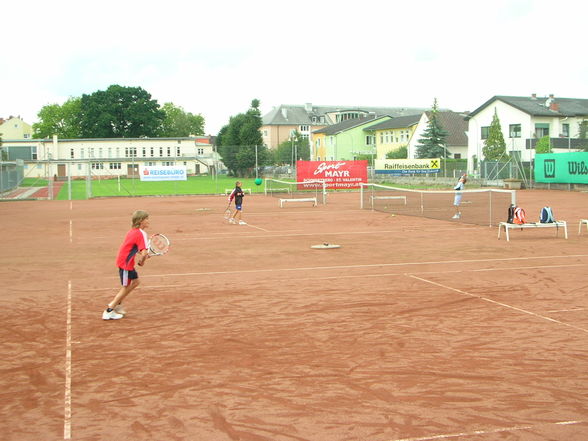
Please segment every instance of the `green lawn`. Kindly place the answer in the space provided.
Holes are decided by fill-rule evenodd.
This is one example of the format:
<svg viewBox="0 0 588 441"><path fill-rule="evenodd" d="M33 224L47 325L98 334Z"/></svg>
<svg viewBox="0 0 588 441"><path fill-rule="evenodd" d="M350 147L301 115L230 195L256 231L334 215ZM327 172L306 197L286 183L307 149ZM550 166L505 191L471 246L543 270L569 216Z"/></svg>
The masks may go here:
<svg viewBox="0 0 588 441"><path fill-rule="evenodd" d="M146 196L200 194L224 194L226 189L233 189L238 178L222 176L215 178L208 176L188 177L187 181L171 181L143 182L138 179L131 179L123 178L119 179L91 180L91 197L134 196ZM87 189L87 180L72 180L71 198L75 200L86 199ZM263 185L255 185L255 178L239 178L243 189L250 189L254 193L261 193L265 190ZM65 181L56 199L63 200L68 200L68 183Z"/></svg>

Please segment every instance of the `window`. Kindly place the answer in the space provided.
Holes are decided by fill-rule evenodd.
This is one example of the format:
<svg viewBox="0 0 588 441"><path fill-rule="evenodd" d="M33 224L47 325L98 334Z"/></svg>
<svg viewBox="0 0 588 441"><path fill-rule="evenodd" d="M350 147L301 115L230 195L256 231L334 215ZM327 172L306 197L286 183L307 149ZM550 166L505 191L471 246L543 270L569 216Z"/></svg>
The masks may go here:
<svg viewBox="0 0 588 441"><path fill-rule="evenodd" d="M486 127L481 127L481 139L488 139L489 131L490 126L484 126Z"/></svg>
<svg viewBox="0 0 588 441"><path fill-rule="evenodd" d="M510 125L509 126L509 137L512 138L520 138L521 136L521 124L512 124Z"/></svg>
<svg viewBox="0 0 588 441"><path fill-rule="evenodd" d="M171 154L171 147L167 147L167 156L169 157L173 156Z"/></svg>
<svg viewBox="0 0 588 441"><path fill-rule="evenodd" d="M154 157L154 149L152 146L150 149L150 156L153 157Z"/></svg>
<svg viewBox="0 0 588 441"><path fill-rule="evenodd" d="M146 147L143 147L142 150L142 157L146 157L147 156L146 153Z"/></svg>
<svg viewBox="0 0 588 441"><path fill-rule="evenodd" d="M94 170L100 170L104 169L104 164L102 163L91 163L91 169Z"/></svg>
<svg viewBox="0 0 588 441"><path fill-rule="evenodd" d="M100 147L98 150L98 157L101 158L103 157L103 149Z"/></svg>
<svg viewBox="0 0 588 441"><path fill-rule="evenodd" d="M94 148L90 147L89 150L89 158L94 158Z"/></svg>
<svg viewBox="0 0 588 441"><path fill-rule="evenodd" d="M176 156L181 156L181 150L180 146L177 146L176 149Z"/></svg>
<svg viewBox="0 0 588 441"><path fill-rule="evenodd" d="M461 159L461 154L459 153L454 153L454 156L453 154L454 159Z"/></svg>
<svg viewBox="0 0 588 441"><path fill-rule="evenodd" d="M163 147L160 147L159 150L159 156L162 157L163 157Z"/></svg>
<svg viewBox="0 0 588 441"><path fill-rule="evenodd" d="M146 161L145 166L156 166L157 164L156 162L150 161L148 162L147 163Z"/></svg>
<svg viewBox="0 0 588 441"><path fill-rule="evenodd" d="M535 126L535 134L537 139L541 138L545 136L549 136L549 123L536 123Z"/></svg>
<svg viewBox="0 0 588 441"><path fill-rule="evenodd" d="M175 164L175 162L171 161L163 161L162 164L164 166L174 166Z"/></svg>
<svg viewBox="0 0 588 441"><path fill-rule="evenodd" d="M125 156L128 157L136 157L137 155L137 151L136 147L129 147L125 148Z"/></svg>
<svg viewBox="0 0 588 441"><path fill-rule="evenodd" d="M30 138L30 134L25 134L23 135L24 139L26 139Z"/></svg>
<svg viewBox="0 0 588 441"><path fill-rule="evenodd" d="M71 148L70 151L70 158L73 159L75 158L75 152L73 148Z"/></svg>
<svg viewBox="0 0 588 441"><path fill-rule="evenodd" d="M108 158L112 158L112 149L110 146L108 149Z"/></svg>
<svg viewBox="0 0 588 441"><path fill-rule="evenodd" d="M31 155L33 160L37 160L38 158L37 151L37 147L35 146L34 145L31 149Z"/></svg>
<svg viewBox="0 0 588 441"><path fill-rule="evenodd" d="M199 148L201 147L197 148L197 154L199 155L203 155L204 153L204 148Z"/></svg>
<svg viewBox="0 0 588 441"><path fill-rule="evenodd" d="M110 163L109 166L110 169L113 170L118 170L122 169L122 164L120 163Z"/></svg>
<svg viewBox="0 0 588 441"><path fill-rule="evenodd" d="M300 131L303 132L308 132L309 130L309 126L307 125L301 125L300 127Z"/></svg>
<svg viewBox="0 0 588 441"><path fill-rule="evenodd" d="M565 137L570 137L569 124L565 123L563 124L562 125L562 136Z"/></svg>

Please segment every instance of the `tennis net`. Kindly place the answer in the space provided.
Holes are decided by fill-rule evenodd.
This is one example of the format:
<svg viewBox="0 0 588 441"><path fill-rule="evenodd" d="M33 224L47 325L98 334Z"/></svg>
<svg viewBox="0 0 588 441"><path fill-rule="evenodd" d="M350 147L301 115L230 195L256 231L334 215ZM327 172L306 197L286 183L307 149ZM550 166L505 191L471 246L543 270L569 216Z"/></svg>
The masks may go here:
<svg viewBox="0 0 588 441"><path fill-rule="evenodd" d="M265 185L264 192L266 196L276 197L282 199L294 200L299 199L316 198L317 203L326 204L327 199L326 182L322 180L309 180L301 182L292 182L266 178L264 181Z"/></svg>
<svg viewBox="0 0 588 441"><path fill-rule="evenodd" d="M516 191L512 190L490 189L479 189L456 191L440 191L405 189L376 184L361 184L360 190L361 198L361 208L403 215L419 216L433 219L458 221L463 223L494 226L506 220L509 206L516 203ZM461 193L461 201L459 207L460 219L452 219L456 212L454 204L454 199L457 193Z"/></svg>

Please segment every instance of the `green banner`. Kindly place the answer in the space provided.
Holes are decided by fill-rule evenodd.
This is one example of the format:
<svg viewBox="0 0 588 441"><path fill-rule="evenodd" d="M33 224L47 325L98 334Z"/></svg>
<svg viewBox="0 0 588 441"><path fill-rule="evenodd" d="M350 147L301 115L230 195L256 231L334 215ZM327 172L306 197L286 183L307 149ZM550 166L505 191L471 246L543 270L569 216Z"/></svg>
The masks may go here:
<svg viewBox="0 0 588 441"><path fill-rule="evenodd" d="M588 184L588 152L575 152L571 153L556 153L536 154L534 165L534 177L536 182L551 183L567 183Z"/></svg>

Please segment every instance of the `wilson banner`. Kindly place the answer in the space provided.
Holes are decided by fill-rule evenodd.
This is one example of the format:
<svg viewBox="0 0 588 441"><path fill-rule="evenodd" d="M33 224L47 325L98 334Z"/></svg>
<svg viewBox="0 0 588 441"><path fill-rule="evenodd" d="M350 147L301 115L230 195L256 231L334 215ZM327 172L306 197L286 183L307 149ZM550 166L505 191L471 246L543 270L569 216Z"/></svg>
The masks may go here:
<svg viewBox="0 0 588 441"><path fill-rule="evenodd" d="M367 160L358 160L356 161L297 161L297 182L302 182L310 180L324 180L327 184L327 188L332 189L359 188L359 183L367 183Z"/></svg>
<svg viewBox="0 0 588 441"><path fill-rule="evenodd" d="M536 182L549 183L567 183L588 184L588 152L573 152L569 153L556 153L536 154L534 164L534 177Z"/></svg>

